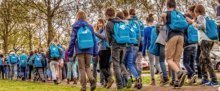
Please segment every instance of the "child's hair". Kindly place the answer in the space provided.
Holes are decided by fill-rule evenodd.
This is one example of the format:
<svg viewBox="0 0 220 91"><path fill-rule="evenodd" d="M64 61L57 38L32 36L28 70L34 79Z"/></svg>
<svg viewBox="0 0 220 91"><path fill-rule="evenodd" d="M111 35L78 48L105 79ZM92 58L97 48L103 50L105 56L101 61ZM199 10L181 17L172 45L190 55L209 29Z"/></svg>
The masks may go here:
<svg viewBox="0 0 220 91"><path fill-rule="evenodd" d="M136 14L136 13L135 9L130 9L129 12L129 14L135 16Z"/></svg>
<svg viewBox="0 0 220 91"><path fill-rule="evenodd" d="M218 0L219 5L220 4L220 0Z"/></svg>
<svg viewBox="0 0 220 91"><path fill-rule="evenodd" d="M82 20L86 20L86 13L83 11L78 11L77 14L77 19L80 20L81 19Z"/></svg>
<svg viewBox="0 0 220 91"><path fill-rule="evenodd" d="M124 16L126 19L129 15L129 14L127 10L123 10Z"/></svg>
<svg viewBox="0 0 220 91"><path fill-rule="evenodd" d="M107 8L106 13L105 11L105 15L111 17L115 17L115 10L112 8Z"/></svg>
<svg viewBox="0 0 220 91"><path fill-rule="evenodd" d="M205 15L205 9L203 5L197 5L195 8L194 12L200 15Z"/></svg>
<svg viewBox="0 0 220 91"><path fill-rule="evenodd" d="M154 20L153 14L149 14L146 18L147 23L153 22Z"/></svg>
<svg viewBox="0 0 220 91"><path fill-rule="evenodd" d="M125 19L124 13L120 11L118 12L117 12L116 16L121 19Z"/></svg>
<svg viewBox="0 0 220 91"><path fill-rule="evenodd" d="M166 3L168 8L176 8L176 1L174 0L168 0L167 3Z"/></svg>
<svg viewBox="0 0 220 91"><path fill-rule="evenodd" d="M103 19L98 19L98 23L99 22L103 24L105 24L105 20Z"/></svg>
<svg viewBox="0 0 220 91"><path fill-rule="evenodd" d="M188 8L189 11L194 12L196 5L193 5Z"/></svg>

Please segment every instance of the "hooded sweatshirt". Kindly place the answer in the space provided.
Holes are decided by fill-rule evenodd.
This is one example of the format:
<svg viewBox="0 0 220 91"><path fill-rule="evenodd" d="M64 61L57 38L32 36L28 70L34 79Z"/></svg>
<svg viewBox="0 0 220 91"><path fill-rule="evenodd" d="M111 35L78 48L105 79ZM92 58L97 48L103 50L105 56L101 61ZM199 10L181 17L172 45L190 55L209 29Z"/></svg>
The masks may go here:
<svg viewBox="0 0 220 91"><path fill-rule="evenodd" d="M98 54L98 50L97 41L96 41L94 32L93 27L84 20L79 20L75 22L72 26L72 34L71 39L69 44L68 53L68 57L72 57L74 53L76 55L79 54L89 54L95 56ZM87 49L83 49L82 51L79 47L77 40L77 32L81 27L85 27L83 26L88 26L89 30L92 32L93 36L94 43L94 47Z"/></svg>

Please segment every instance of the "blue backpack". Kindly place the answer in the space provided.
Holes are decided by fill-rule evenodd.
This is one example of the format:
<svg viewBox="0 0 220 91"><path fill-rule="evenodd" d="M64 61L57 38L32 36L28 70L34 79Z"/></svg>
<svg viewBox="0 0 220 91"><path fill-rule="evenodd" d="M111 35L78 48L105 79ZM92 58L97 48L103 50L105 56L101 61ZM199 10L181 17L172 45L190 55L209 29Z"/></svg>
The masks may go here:
<svg viewBox="0 0 220 91"><path fill-rule="evenodd" d="M188 24L188 23L185 18L183 14L175 10L174 10L170 12L170 16L171 20L169 25L168 25L171 31L182 31L183 32L186 28L187 30Z"/></svg>
<svg viewBox="0 0 220 91"><path fill-rule="evenodd" d="M43 67L42 60L43 62L43 59L41 55L40 54L36 54L34 58L34 63L33 61L34 67Z"/></svg>
<svg viewBox="0 0 220 91"><path fill-rule="evenodd" d="M1 57L0 60L0 65L3 65L3 61Z"/></svg>
<svg viewBox="0 0 220 91"><path fill-rule="evenodd" d="M50 58L60 58L61 56L60 50L59 47L54 44L51 44L49 49L50 53Z"/></svg>
<svg viewBox="0 0 220 91"><path fill-rule="evenodd" d="M156 56L159 56L159 47L158 43L156 43L157 38L158 36L156 30L155 26L154 28L153 26L151 33L151 38L150 42L149 51L150 53Z"/></svg>
<svg viewBox="0 0 220 91"><path fill-rule="evenodd" d="M138 41L136 37L136 33L134 29L132 28L130 28L129 37L130 35L130 44L138 44Z"/></svg>
<svg viewBox="0 0 220 91"><path fill-rule="evenodd" d="M209 38L212 40L218 40L218 34L217 25L216 21L210 18L211 17L206 17L206 31L204 32L207 36Z"/></svg>
<svg viewBox="0 0 220 91"><path fill-rule="evenodd" d="M198 31L193 25L189 25L189 26L187 30L187 39L188 43L198 43L198 39L199 41L198 36Z"/></svg>
<svg viewBox="0 0 220 91"><path fill-rule="evenodd" d="M79 49L88 49L94 47L94 42L93 35L90 29L86 26L79 28L78 32L77 33L77 38Z"/></svg>
<svg viewBox="0 0 220 91"><path fill-rule="evenodd" d="M137 20L132 20L129 22L129 26L130 26L132 30L134 30L136 35L136 39L139 39L141 36L141 31L140 22Z"/></svg>
<svg viewBox="0 0 220 91"><path fill-rule="evenodd" d="M113 36L116 41L116 43L121 44L123 44L130 43L130 39L129 32L130 29L129 26L125 25L127 24L123 22L118 22L120 23L115 23L114 26L114 35Z"/></svg>
<svg viewBox="0 0 220 91"><path fill-rule="evenodd" d="M20 54L20 64L18 64L22 67L26 67L27 63L27 60L28 58L26 54L22 54L21 56Z"/></svg>
<svg viewBox="0 0 220 91"><path fill-rule="evenodd" d="M17 55L13 54L11 55L10 56L10 63L14 64L18 62L18 59Z"/></svg>

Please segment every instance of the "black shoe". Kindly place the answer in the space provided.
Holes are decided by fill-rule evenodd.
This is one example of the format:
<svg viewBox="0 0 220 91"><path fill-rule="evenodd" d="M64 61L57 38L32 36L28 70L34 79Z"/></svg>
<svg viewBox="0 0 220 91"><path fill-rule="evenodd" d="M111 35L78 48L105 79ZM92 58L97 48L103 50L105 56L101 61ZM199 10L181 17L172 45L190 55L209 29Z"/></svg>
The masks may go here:
<svg viewBox="0 0 220 91"><path fill-rule="evenodd" d="M69 78L68 80L67 78L67 84L71 83L70 82Z"/></svg>
<svg viewBox="0 0 220 91"><path fill-rule="evenodd" d="M180 87L179 83L181 82L178 81L174 81L173 86L175 88Z"/></svg>
<svg viewBox="0 0 220 91"><path fill-rule="evenodd" d="M96 82L97 81L94 80L90 81L90 85L91 91L95 91L96 87Z"/></svg>
<svg viewBox="0 0 220 91"><path fill-rule="evenodd" d="M185 79L187 75L187 73L183 71L179 71L178 73L177 71L177 74L179 82L179 87L182 87L185 81Z"/></svg>
<svg viewBox="0 0 220 91"><path fill-rule="evenodd" d="M54 80L54 84L57 85L59 84L57 80Z"/></svg>
<svg viewBox="0 0 220 91"><path fill-rule="evenodd" d="M75 77L73 80L73 84L77 84L77 79Z"/></svg>
<svg viewBox="0 0 220 91"><path fill-rule="evenodd" d="M170 83L170 86L174 86L174 80L173 79Z"/></svg>
<svg viewBox="0 0 220 91"><path fill-rule="evenodd" d="M169 79L165 78L163 78L163 81L161 83L162 86L169 84Z"/></svg>
<svg viewBox="0 0 220 91"><path fill-rule="evenodd" d="M142 87L142 82L141 78L138 78L137 80L137 84L136 85L137 89L141 89Z"/></svg>

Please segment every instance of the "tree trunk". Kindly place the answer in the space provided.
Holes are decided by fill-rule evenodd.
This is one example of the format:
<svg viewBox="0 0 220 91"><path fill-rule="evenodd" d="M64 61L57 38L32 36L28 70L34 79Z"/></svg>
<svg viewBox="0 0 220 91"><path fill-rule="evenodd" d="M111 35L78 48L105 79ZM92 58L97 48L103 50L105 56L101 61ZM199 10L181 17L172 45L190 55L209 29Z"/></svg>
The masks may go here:
<svg viewBox="0 0 220 91"><path fill-rule="evenodd" d="M32 35L31 30L27 31L29 32L29 50L30 52L33 51L33 47L32 44L33 46L32 41Z"/></svg>
<svg viewBox="0 0 220 91"><path fill-rule="evenodd" d="M8 34L6 34L3 38L3 44L4 54L7 54L8 52Z"/></svg>
<svg viewBox="0 0 220 91"><path fill-rule="evenodd" d="M48 25L48 47L56 35L55 33L54 35L54 32L52 22L52 17L48 17L47 21Z"/></svg>

